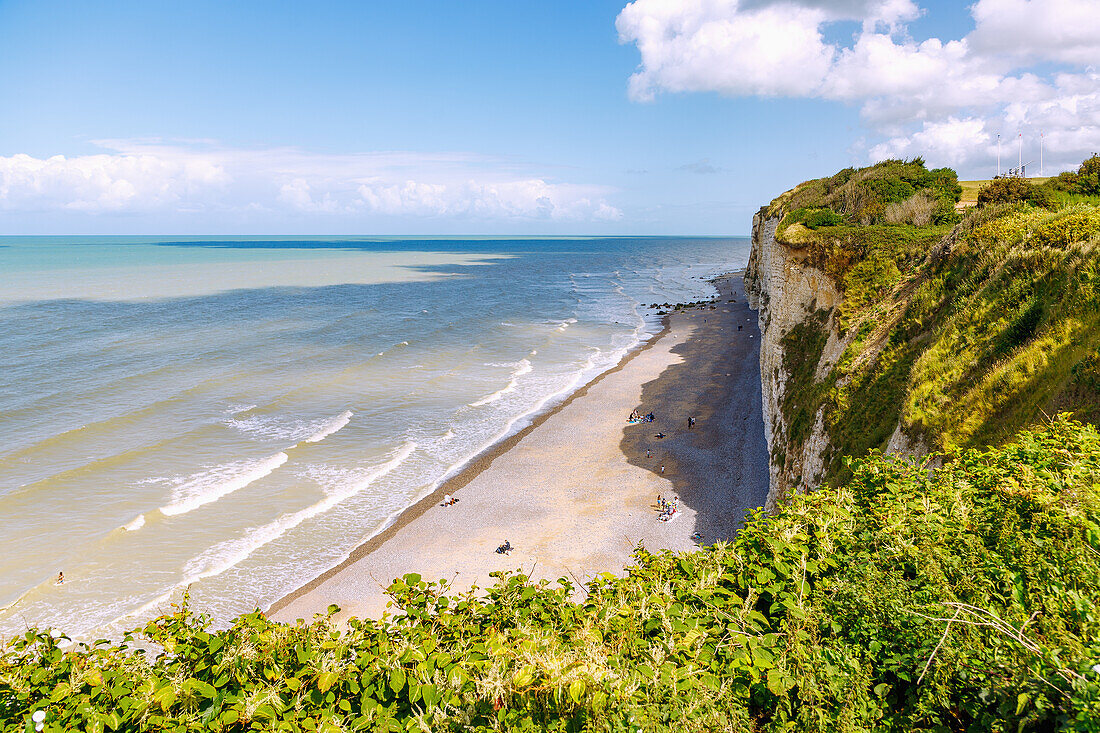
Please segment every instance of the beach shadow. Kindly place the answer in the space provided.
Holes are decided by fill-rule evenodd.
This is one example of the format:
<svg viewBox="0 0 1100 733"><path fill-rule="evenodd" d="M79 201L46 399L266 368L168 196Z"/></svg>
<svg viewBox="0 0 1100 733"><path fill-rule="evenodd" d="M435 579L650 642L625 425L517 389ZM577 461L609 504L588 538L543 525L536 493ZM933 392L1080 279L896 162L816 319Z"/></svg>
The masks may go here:
<svg viewBox="0 0 1100 733"><path fill-rule="evenodd" d="M741 276L730 276L715 283L721 295L713 308L695 309L673 318L692 324L694 331L686 341L671 350L684 360L667 368L658 378L644 385L639 411L643 414L654 412L655 422L625 428L621 448L631 464L653 471L670 482L681 503L696 513L694 530L702 535L701 545L734 538L746 514L765 503L768 491L769 469L763 422L759 354L760 336L755 313L747 307ZM694 429L688 426L688 417L696 417ZM661 431L667 436L661 440L654 436Z"/></svg>

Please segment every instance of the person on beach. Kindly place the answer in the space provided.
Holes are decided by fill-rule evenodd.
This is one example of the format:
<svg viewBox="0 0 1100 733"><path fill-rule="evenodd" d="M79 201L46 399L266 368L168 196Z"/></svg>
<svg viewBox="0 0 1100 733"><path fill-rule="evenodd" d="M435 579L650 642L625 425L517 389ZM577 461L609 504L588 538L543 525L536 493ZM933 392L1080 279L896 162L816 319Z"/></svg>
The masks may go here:
<svg viewBox="0 0 1100 733"><path fill-rule="evenodd" d="M651 451L652 450L648 449L646 451L646 457L647 459L651 457Z"/></svg>
<svg viewBox="0 0 1100 733"><path fill-rule="evenodd" d="M660 473L663 474L665 473L665 466L663 463L660 467Z"/></svg>
<svg viewBox="0 0 1100 733"><path fill-rule="evenodd" d="M65 582L64 578L63 571L59 571L59 573L55 584L60 585L64 583Z"/></svg>

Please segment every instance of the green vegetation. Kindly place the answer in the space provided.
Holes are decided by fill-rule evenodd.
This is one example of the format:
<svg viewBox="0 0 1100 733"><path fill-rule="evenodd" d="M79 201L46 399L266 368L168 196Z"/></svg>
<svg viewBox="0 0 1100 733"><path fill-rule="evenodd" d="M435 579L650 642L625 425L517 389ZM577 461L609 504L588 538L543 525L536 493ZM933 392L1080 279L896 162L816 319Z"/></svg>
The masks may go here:
<svg viewBox="0 0 1100 733"><path fill-rule="evenodd" d="M817 309L814 313L791 329L782 339L783 355L783 370L788 376L790 387L784 394L780 407L788 427L787 436L789 442L800 445L808 438L812 431L816 415L827 393L827 384L815 381L815 373L828 338L828 331L825 325L831 312L825 309ZM780 453L776 458L782 461L784 456Z"/></svg>
<svg viewBox="0 0 1100 733"><path fill-rule="evenodd" d="M1082 196L1100 196L1100 155L1094 155L1083 161L1076 172L1065 172L1050 180L1050 186L1055 190Z"/></svg>
<svg viewBox="0 0 1100 733"><path fill-rule="evenodd" d="M1035 206L1044 207L1050 206L1055 201L1051 187L1037 185L1023 178L1009 177L994 180L979 190L977 196L977 204L1014 203L1026 202Z"/></svg>
<svg viewBox="0 0 1100 733"><path fill-rule="evenodd" d="M958 181L962 190L960 198L960 202L971 204L977 204L977 196L980 189L990 184L994 179L986 179L982 180ZM1025 180L1037 185L1042 185L1053 179L1050 177L1030 177Z"/></svg>
<svg viewBox="0 0 1100 733"><path fill-rule="evenodd" d="M1100 196L1085 196L1093 176L1100 176L1100 157L1083 162L1079 172L1036 186L1020 179L999 179L981 190L982 205L968 211L954 226L879 223L826 226L812 230L784 211L797 202L803 211L831 196L837 177L806 183L776 200L769 211L782 219L777 238L805 253L806 261L826 273L845 297L835 313L827 314L846 348L836 363L788 371L788 398L779 405L788 428L787 450L798 452L809 434L804 417L823 408L829 445L824 476L802 476L802 487L825 481L836 485L850 476L843 459L883 447L898 428L911 443L947 451L999 443L1045 415L1069 410L1079 419L1096 422L1100 416L1100 392L1091 378L1100 341ZM784 341L784 362L818 358L802 334L792 332ZM850 182L867 175L858 171L839 174ZM1055 189L1062 184L1073 186L1074 194Z"/></svg>
<svg viewBox="0 0 1100 733"><path fill-rule="evenodd" d="M324 619L289 627L250 613L222 631L185 609L150 623L140 633L159 653L106 642L62 648L51 632L30 630L0 653L0 727L33 731L32 713L44 712L44 730L370 731L549 730L570 731L1091 731L1100 717L1100 498L1100 433L1062 419L999 449L967 451L935 472L874 456L855 462L847 486L798 496L772 516L755 515L734 543L687 554L638 552L626 578L600 578L577 603L568 582L531 584L525 576L502 574L484 596L448 596L445 587L410 574L389 589L403 615L383 621L353 621L344 630Z"/></svg>
<svg viewBox="0 0 1100 733"><path fill-rule="evenodd" d="M927 170L922 159L918 158L910 161L887 160L866 168L858 169L848 168L830 177L806 182L777 198L767 209L768 216L786 215L779 230L799 221L798 211L828 209L843 218L846 223L866 225L888 223L889 206L910 202L916 207L921 200L933 202L933 212L929 218L937 223L949 223L962 191L954 171L946 168ZM897 220L898 212L896 208L893 218Z"/></svg>

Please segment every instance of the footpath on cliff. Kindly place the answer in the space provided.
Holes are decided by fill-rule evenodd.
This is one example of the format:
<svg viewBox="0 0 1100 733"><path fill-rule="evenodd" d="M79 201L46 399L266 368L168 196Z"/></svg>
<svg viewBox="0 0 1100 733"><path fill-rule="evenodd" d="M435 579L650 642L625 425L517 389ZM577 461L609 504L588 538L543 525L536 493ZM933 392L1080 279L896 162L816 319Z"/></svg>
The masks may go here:
<svg viewBox="0 0 1100 733"><path fill-rule="evenodd" d="M741 275L728 275L714 281L721 294L714 304L672 312L662 333L525 430L484 455L398 519L395 524L357 549L345 562L274 604L269 612L277 620L308 619L335 604L341 607L340 617L380 617L386 610L385 587L406 573L450 581L453 593L491 585L490 572L519 569L536 580L566 578L579 585L603 572L622 573L635 547L683 551L734 537L745 513L764 504L768 493L768 462L762 423L757 318L747 305ZM669 522L658 521L657 495L680 498L680 512ZM654 422L627 423L631 411L655 414ZM509 554L498 554L495 549L507 540L515 549ZM458 498L457 504L441 506L445 494Z"/></svg>

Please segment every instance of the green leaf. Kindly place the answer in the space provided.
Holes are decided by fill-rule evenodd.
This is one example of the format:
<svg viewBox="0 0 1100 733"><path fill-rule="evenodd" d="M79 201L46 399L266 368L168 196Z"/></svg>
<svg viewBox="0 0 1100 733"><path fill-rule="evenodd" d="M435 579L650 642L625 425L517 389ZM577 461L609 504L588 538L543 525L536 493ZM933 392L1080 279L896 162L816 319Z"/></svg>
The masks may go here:
<svg viewBox="0 0 1100 733"><path fill-rule="evenodd" d="M321 672L317 678L317 685L321 692L327 692L337 680L339 676L336 672L330 672Z"/></svg>
<svg viewBox="0 0 1100 733"><path fill-rule="evenodd" d="M768 670L767 675L767 688L774 694L780 696L786 694L786 689L782 672L777 669L773 668Z"/></svg>
<svg viewBox="0 0 1100 733"><path fill-rule="evenodd" d="M159 705L162 710L166 710L174 704L176 699L176 694L174 689L171 684L167 684L158 690L153 694L154 701Z"/></svg>
<svg viewBox="0 0 1100 733"><path fill-rule="evenodd" d="M1030 700L1028 695L1025 693L1020 693L1017 698L1017 702L1016 715L1020 715L1027 706Z"/></svg>
<svg viewBox="0 0 1100 733"><path fill-rule="evenodd" d="M405 686L406 678L405 672L402 668L398 667L391 672L389 683L391 688L395 694L399 694Z"/></svg>
<svg viewBox="0 0 1100 733"><path fill-rule="evenodd" d="M585 681L577 679L573 681L570 685L568 690L570 699L579 706L584 698L585 688Z"/></svg>
<svg viewBox="0 0 1100 733"><path fill-rule="evenodd" d="M530 685L534 678L536 670L535 665L528 664L517 670L513 676L513 683L517 688L522 688Z"/></svg>

